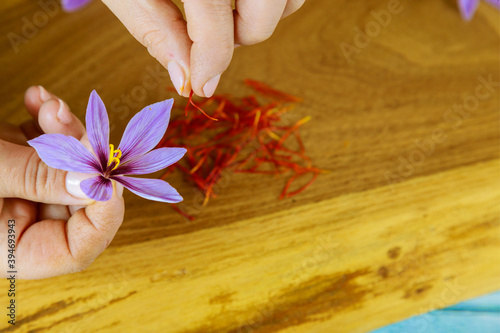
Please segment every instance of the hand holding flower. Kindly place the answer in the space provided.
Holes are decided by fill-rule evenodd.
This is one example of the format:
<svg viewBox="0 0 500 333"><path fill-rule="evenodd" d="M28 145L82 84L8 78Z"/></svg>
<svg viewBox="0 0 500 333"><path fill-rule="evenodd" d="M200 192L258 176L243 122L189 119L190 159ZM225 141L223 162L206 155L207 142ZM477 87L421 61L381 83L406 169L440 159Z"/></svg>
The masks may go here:
<svg viewBox="0 0 500 333"><path fill-rule="evenodd" d="M25 105L33 119L18 127L5 123L0 123L0 233L7 233L7 220L15 219L16 249L16 267L19 278L26 279L44 278L84 270L108 246L122 222L124 213L124 203L121 197L123 187L117 186L110 200L103 202L95 202L86 198L78 198L69 193L65 184L68 179L74 186L75 182L64 171L51 168L41 161L34 149L28 146L26 141L46 133L72 136L77 141L85 142L85 129L81 122L71 113L66 103L39 87L31 87L25 94ZM2 260L0 266L2 273L7 271L6 262ZM0 247L5 249L7 237L2 237Z"/></svg>
<svg viewBox="0 0 500 333"><path fill-rule="evenodd" d="M142 197L163 202L177 202L183 199L167 182L156 179L134 178L124 175L152 173L174 163L184 155L185 148L163 148L149 151L155 147L167 128L172 100L165 101L147 107L132 118L117 149L109 144L109 122L104 105L95 91L91 94L87 115L87 135L83 125L70 111L64 102L40 87L32 87L27 92L25 98L26 107L34 119L18 127L4 123L0 124L0 216L2 222L0 232L7 233L7 221L15 219L16 247L16 267L19 278L44 278L83 270L108 246L123 220L124 204L122 197L123 185ZM7 263L2 261L0 269L7 273ZM34 146L39 154L28 145Z"/></svg>

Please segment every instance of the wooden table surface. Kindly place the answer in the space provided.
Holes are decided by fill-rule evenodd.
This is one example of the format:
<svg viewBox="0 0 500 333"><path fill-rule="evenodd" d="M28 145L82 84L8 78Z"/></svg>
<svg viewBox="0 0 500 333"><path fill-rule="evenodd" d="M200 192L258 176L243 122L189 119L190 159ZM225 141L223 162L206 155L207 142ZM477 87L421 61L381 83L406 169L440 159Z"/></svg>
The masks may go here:
<svg viewBox="0 0 500 333"><path fill-rule="evenodd" d="M500 258L499 69L499 13L483 2L472 21L462 22L454 0L401 1L401 12L393 13L385 26L376 25L371 12L392 9L386 0L336 1L309 0L298 13L283 21L271 39L257 46L239 48L217 91L242 96L249 93L241 81L250 77L305 99L292 113L293 118L313 117L302 131L306 148L317 166L332 171L319 177L311 188L294 198L277 200L286 179L244 174L233 174L219 197L197 212L195 222L186 221L166 204L151 202L126 192L126 220L108 249L86 270L80 273L43 280L18 281L18 331L29 332L364 332L415 315L500 289ZM0 3L0 77L2 81L0 119L18 124L28 118L21 99L27 86L41 84L65 99L82 120L90 91L96 88L107 105L114 128L112 136L116 142L130 117L144 105L172 96L165 72L99 0L76 14L58 13L43 22L40 5L35 0L7 0ZM168 180L184 196L187 207L200 207L190 184L177 174ZM6 36L12 31L22 37L24 24L34 20L40 25L15 51ZM7 282L0 282L0 304L7 305ZM0 331L14 331L7 323L3 309ZM356 35L368 22L369 41ZM342 47L350 52L349 62L344 55ZM415 331L424 331L425 321Z"/></svg>

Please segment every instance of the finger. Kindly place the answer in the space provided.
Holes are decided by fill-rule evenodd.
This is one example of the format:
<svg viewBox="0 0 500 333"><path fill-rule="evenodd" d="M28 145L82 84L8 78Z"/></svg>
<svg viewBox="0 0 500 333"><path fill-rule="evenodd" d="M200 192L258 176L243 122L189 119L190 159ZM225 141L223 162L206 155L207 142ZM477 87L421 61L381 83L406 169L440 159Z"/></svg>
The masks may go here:
<svg viewBox="0 0 500 333"><path fill-rule="evenodd" d="M43 103L52 99L58 99L57 96L49 92L41 86L32 86L26 90L24 98L25 106L28 112L32 115L34 119L38 119L38 112Z"/></svg>
<svg viewBox="0 0 500 333"><path fill-rule="evenodd" d="M60 220L67 220L69 219L71 215L68 206L63 205L47 204L39 204L38 209L38 213L37 220L55 219Z"/></svg>
<svg viewBox="0 0 500 333"><path fill-rule="evenodd" d="M227 69L231 60L234 49L234 24L231 4L231 0L184 0L184 5L186 16L189 36L193 42L191 49L191 85L194 92L200 96L209 97L213 95L218 84L222 73Z"/></svg>
<svg viewBox="0 0 500 333"><path fill-rule="evenodd" d="M0 123L0 139L3 140L13 143L23 145L27 145L26 141L28 140L27 138L19 126L16 126L12 124L8 123Z"/></svg>
<svg viewBox="0 0 500 333"><path fill-rule="evenodd" d="M76 261L78 270L86 268L110 244L123 220L124 214L123 186L113 181L114 190L112 198L108 201L95 203L77 211L68 221L68 245L73 257Z"/></svg>
<svg viewBox="0 0 500 333"><path fill-rule="evenodd" d="M72 136L78 139L81 139L85 132L85 128L81 122L70 110L67 104L63 101L59 99L52 99L42 104L38 113L38 123L43 132L47 134L60 133L68 136Z"/></svg>
<svg viewBox="0 0 500 333"><path fill-rule="evenodd" d="M1 199L0 201L2 202L0 214L0 226L4 227L6 221L14 219L16 222L16 227L15 231L17 235L21 235L25 230L28 227L35 222L37 215L37 204L23 199L12 198L10 199Z"/></svg>
<svg viewBox="0 0 500 333"><path fill-rule="evenodd" d="M26 90L24 99L26 108L28 112L34 119L27 121L20 125L22 131L28 140L32 139L39 136L44 133L40 126L38 121L39 111L41 107L44 103L53 99L58 99L58 97L51 93L41 86L32 86ZM23 145L27 145L25 142Z"/></svg>
<svg viewBox="0 0 500 333"><path fill-rule="evenodd" d="M52 168L43 163L33 148L21 146L0 140L0 197L9 198L20 198L36 202L60 204L71 205L86 205L93 201L87 198L79 198L69 193L66 188L66 184L69 179L66 179L66 171Z"/></svg>
<svg viewBox="0 0 500 333"><path fill-rule="evenodd" d="M30 226L22 235L17 246L17 255L19 259L18 270L19 277L25 279L44 278L81 271L86 268L99 256L112 240L123 220L124 212L124 200L115 190L111 200L104 202L97 202L77 211L67 222L62 220L44 220Z"/></svg>
<svg viewBox="0 0 500 333"><path fill-rule="evenodd" d="M271 36L284 12L285 8L287 4L287 0L276 0L272 1L264 0L236 0L235 23L235 43L243 45L252 45L263 41L267 39Z"/></svg>
<svg viewBox="0 0 500 333"><path fill-rule="evenodd" d="M186 23L183 19L182 14L174 3L167 0L152 0L146 1L124 0L102 0L125 26L134 37L148 49L149 53L159 61L164 67L168 69L171 79L178 93L188 98L191 89L189 80L190 74L190 51L192 43L187 33Z"/></svg>
<svg viewBox="0 0 500 333"><path fill-rule="evenodd" d="M284 11L281 18L282 19L292 14L296 11L304 4L305 0L288 0Z"/></svg>
<svg viewBox="0 0 500 333"><path fill-rule="evenodd" d="M23 122L17 132L12 130L12 125L4 124L0 125L0 131L3 132L0 136L1 139L18 144L27 145L26 141L30 140L43 134L58 133L71 136L80 139L85 132L85 128L81 122L69 109L68 105L63 101L59 99L51 99L39 105L34 102L33 91L38 89L38 87L32 87L27 91L28 101L26 106L30 114L36 119ZM22 137L25 140L21 141Z"/></svg>
<svg viewBox="0 0 500 333"><path fill-rule="evenodd" d="M29 122L23 124L23 129L29 140L44 133L59 133L72 136L80 139L84 133L85 129L81 122L70 110L67 104L55 95L49 92L41 86L31 86L25 93L25 107L35 120L35 125Z"/></svg>

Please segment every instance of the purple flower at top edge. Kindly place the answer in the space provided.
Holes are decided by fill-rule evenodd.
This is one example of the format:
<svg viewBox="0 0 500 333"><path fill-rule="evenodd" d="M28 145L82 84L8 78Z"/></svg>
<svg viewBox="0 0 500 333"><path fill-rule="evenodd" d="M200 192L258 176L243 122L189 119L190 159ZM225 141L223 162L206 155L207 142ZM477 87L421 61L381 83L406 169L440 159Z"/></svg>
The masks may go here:
<svg viewBox="0 0 500 333"><path fill-rule="evenodd" d="M473 16L479 5L480 0L457 0L459 9L464 20L469 21ZM487 2L499 9L500 9L500 0L484 0Z"/></svg>
<svg viewBox="0 0 500 333"><path fill-rule="evenodd" d="M68 12L72 12L78 10L88 4L91 0L61 0L61 4L64 11Z"/></svg>
<svg viewBox="0 0 500 333"><path fill-rule="evenodd" d="M125 175L139 175L152 173L168 167L179 160L186 152L186 148L164 148L152 149L159 143L167 128L173 103L173 99L166 100L146 107L132 118L126 128L117 149L109 142L109 119L104 103L94 89L90 96L86 114L86 128L89 141L95 155L88 150L80 141L73 137L60 134L44 134L28 142L37 152L42 161L51 167L68 171L97 174L93 177L82 181L80 185L82 190L89 198L99 201L106 201L111 198L113 190L112 180L116 181L134 193L144 198L157 201L175 203L183 200L175 189L166 182L159 179L136 178Z"/></svg>

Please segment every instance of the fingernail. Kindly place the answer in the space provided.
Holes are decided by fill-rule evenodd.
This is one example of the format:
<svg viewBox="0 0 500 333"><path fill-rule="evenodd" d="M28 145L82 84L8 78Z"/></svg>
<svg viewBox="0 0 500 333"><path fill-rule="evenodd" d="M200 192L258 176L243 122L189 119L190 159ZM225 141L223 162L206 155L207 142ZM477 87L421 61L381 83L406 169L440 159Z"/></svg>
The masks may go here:
<svg viewBox="0 0 500 333"><path fill-rule="evenodd" d="M184 97L189 98L191 91L191 89L188 90L184 89L183 93L180 95Z"/></svg>
<svg viewBox="0 0 500 333"><path fill-rule="evenodd" d="M40 94L40 98L42 102L45 102L53 98L43 87L39 85Z"/></svg>
<svg viewBox="0 0 500 333"><path fill-rule="evenodd" d="M180 65L176 62L174 61L170 61L167 67L168 72L172 82L179 95L182 95L183 89L184 91L185 77L184 72Z"/></svg>
<svg viewBox="0 0 500 333"><path fill-rule="evenodd" d="M94 176L93 174L89 174L76 172L68 172L66 176L66 189L68 193L75 197L85 199L89 199L82 190L80 186L81 182L86 179L90 178Z"/></svg>
<svg viewBox="0 0 500 333"><path fill-rule="evenodd" d="M69 125L71 123L72 119L71 115L68 110L64 102L60 99L58 99L59 103L59 108L57 113L57 117L59 121L59 122L65 125Z"/></svg>
<svg viewBox="0 0 500 333"><path fill-rule="evenodd" d="M213 77L209 80L206 83L203 88L203 91L206 98L211 97L214 93L216 89L221 76L221 74L220 74Z"/></svg>

